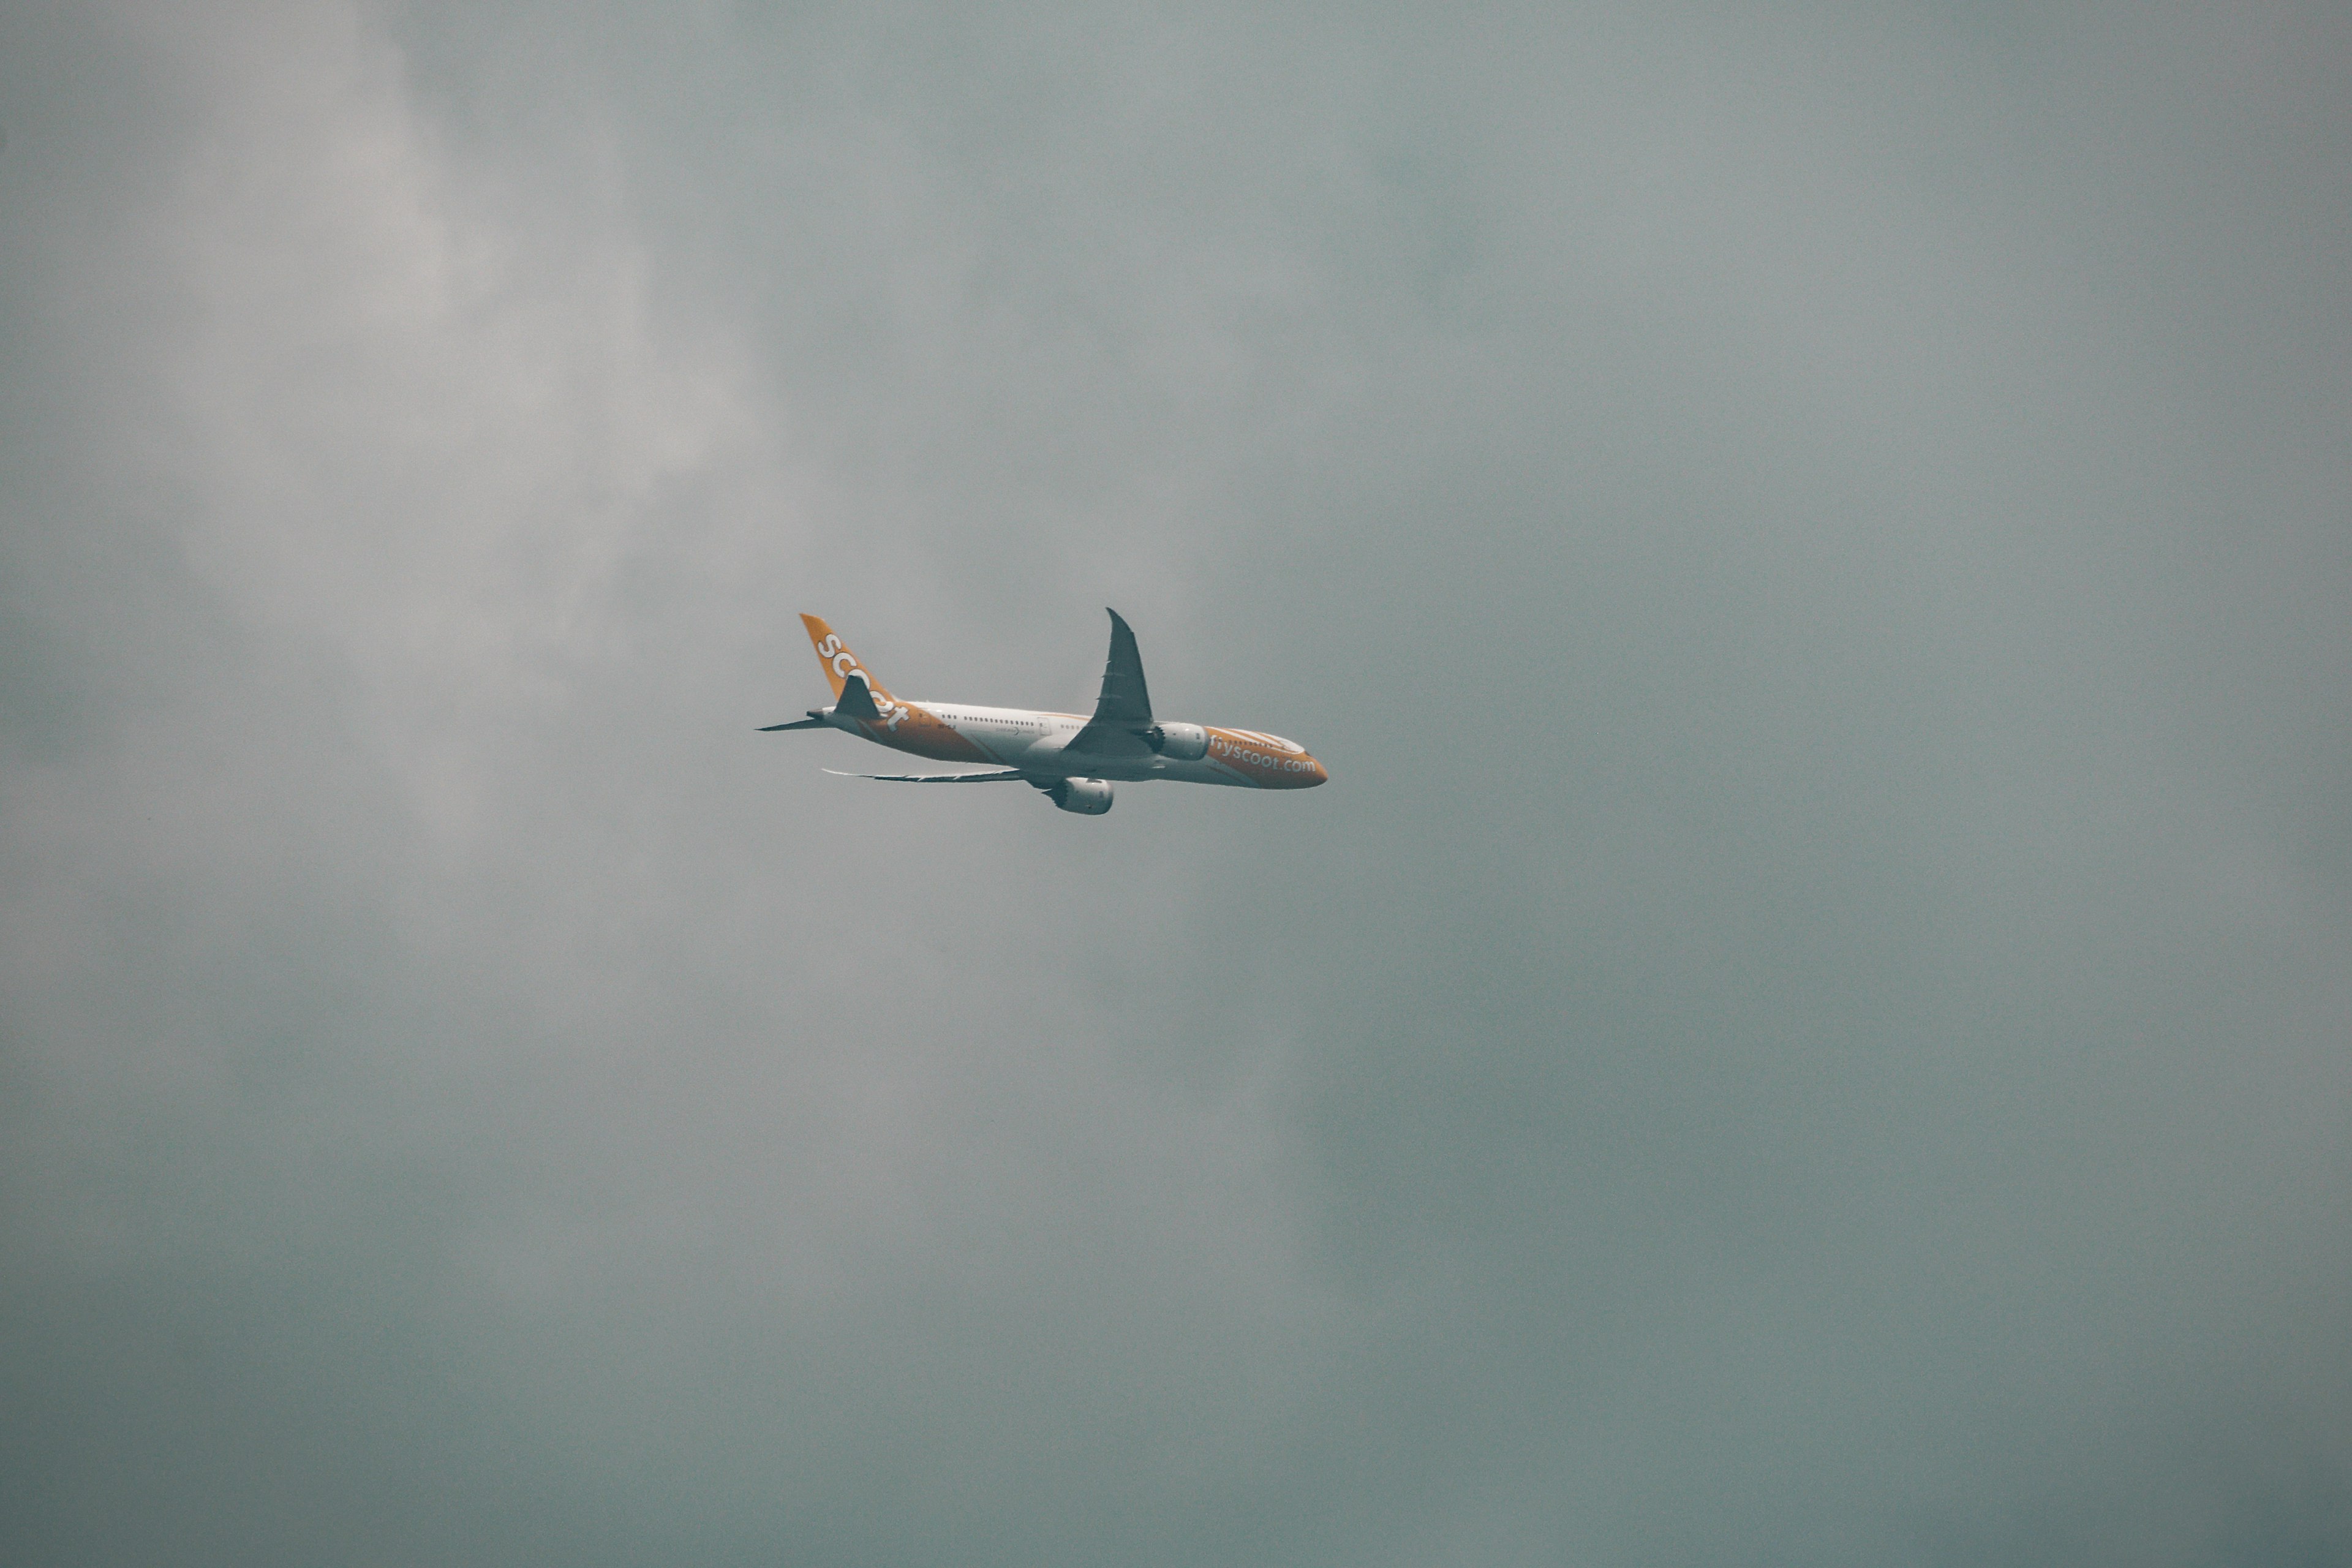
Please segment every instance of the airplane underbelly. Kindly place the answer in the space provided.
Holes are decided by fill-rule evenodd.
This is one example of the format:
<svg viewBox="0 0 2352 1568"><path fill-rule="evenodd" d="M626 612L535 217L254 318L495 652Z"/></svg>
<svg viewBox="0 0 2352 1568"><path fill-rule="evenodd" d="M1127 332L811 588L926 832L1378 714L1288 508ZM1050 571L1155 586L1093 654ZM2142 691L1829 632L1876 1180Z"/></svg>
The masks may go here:
<svg viewBox="0 0 2352 1568"><path fill-rule="evenodd" d="M1214 769L1202 763L1174 762L1156 756L1114 757L1084 753L1070 753L1059 746L1042 752L1031 764L1040 771L1068 777L1093 777L1117 782L1142 782L1157 780L1235 784L1246 783L1228 771Z"/></svg>
<svg viewBox="0 0 2352 1568"><path fill-rule="evenodd" d="M1042 735L1034 738L1024 750L1017 765L1033 768L1041 772L1087 776L1082 770L1066 770L1064 766L1066 737L1060 735Z"/></svg>
<svg viewBox="0 0 2352 1568"><path fill-rule="evenodd" d="M1207 759L1163 763L1160 770L1151 776L1183 782L1213 784L1234 787L1259 787L1256 781L1223 763Z"/></svg>

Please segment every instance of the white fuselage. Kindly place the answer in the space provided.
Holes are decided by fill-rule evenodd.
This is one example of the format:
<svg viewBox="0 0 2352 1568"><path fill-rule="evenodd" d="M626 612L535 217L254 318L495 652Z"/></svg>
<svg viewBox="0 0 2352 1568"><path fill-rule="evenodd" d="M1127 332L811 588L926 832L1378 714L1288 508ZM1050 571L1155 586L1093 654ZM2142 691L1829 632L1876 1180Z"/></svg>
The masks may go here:
<svg viewBox="0 0 2352 1568"><path fill-rule="evenodd" d="M1294 742L1270 734L1206 726L1210 749L1201 759L1186 761L1150 754L1113 757L1093 752L1065 756L1065 749L1088 721L1082 716L1053 711L898 699L880 721L853 719L835 710L824 710L828 724L908 753L960 762L983 762L1043 777L1088 777L1127 782L1162 780L1257 788L1312 787L1328 776L1318 763Z"/></svg>

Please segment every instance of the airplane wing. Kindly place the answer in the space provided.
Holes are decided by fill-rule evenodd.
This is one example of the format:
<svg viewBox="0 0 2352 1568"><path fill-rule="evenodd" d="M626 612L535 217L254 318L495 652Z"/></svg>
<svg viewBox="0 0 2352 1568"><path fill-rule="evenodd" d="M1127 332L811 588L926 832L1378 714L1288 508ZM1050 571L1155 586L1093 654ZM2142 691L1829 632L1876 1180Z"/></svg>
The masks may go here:
<svg viewBox="0 0 2352 1568"><path fill-rule="evenodd" d="M942 783L1002 782L1023 780L1028 776L1017 769L953 773L896 773L890 774L851 773L828 769L823 771L834 775L887 782Z"/></svg>
<svg viewBox="0 0 2352 1568"><path fill-rule="evenodd" d="M1137 643L1129 626L1112 609L1110 646L1097 710L1091 719L1068 742L1067 750L1108 755L1143 755L1151 750L1139 736L1152 722L1151 709Z"/></svg>

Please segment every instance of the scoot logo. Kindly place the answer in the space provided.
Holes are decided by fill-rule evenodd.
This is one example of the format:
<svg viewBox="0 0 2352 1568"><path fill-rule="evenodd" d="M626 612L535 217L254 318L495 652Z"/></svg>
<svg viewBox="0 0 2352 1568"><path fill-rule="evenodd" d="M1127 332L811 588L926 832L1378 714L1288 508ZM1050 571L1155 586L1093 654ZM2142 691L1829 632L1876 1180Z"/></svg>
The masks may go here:
<svg viewBox="0 0 2352 1568"><path fill-rule="evenodd" d="M1230 740L1222 734L1213 735L1210 750L1211 756L1230 763L1244 764L1262 770L1278 773L1304 773L1312 765L1304 756L1304 749L1280 738L1254 731L1233 731L1235 736L1248 737L1252 742L1283 748L1292 755L1279 755Z"/></svg>
<svg viewBox="0 0 2352 1568"><path fill-rule="evenodd" d="M909 710L905 705L897 703L880 692L873 677L859 665L854 655L846 649L838 635L829 635L817 647L818 654L835 677L845 679L849 674L856 673L865 681L884 720L886 729L894 732Z"/></svg>

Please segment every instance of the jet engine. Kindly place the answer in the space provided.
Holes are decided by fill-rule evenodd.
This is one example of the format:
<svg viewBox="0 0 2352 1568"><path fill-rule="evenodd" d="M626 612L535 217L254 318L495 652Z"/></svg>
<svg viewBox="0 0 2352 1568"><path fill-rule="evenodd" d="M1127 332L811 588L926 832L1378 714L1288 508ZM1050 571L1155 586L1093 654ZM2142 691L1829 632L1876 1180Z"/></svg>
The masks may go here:
<svg viewBox="0 0 2352 1568"><path fill-rule="evenodd" d="M1206 756L1209 742L1207 731L1201 725L1179 723L1156 723L1143 732L1143 738L1153 752L1174 761L1195 761Z"/></svg>
<svg viewBox="0 0 2352 1568"><path fill-rule="evenodd" d="M1047 790L1048 796L1058 808L1071 813L1099 816L1108 812L1113 803L1113 788L1109 782L1098 779L1069 778L1056 781Z"/></svg>

